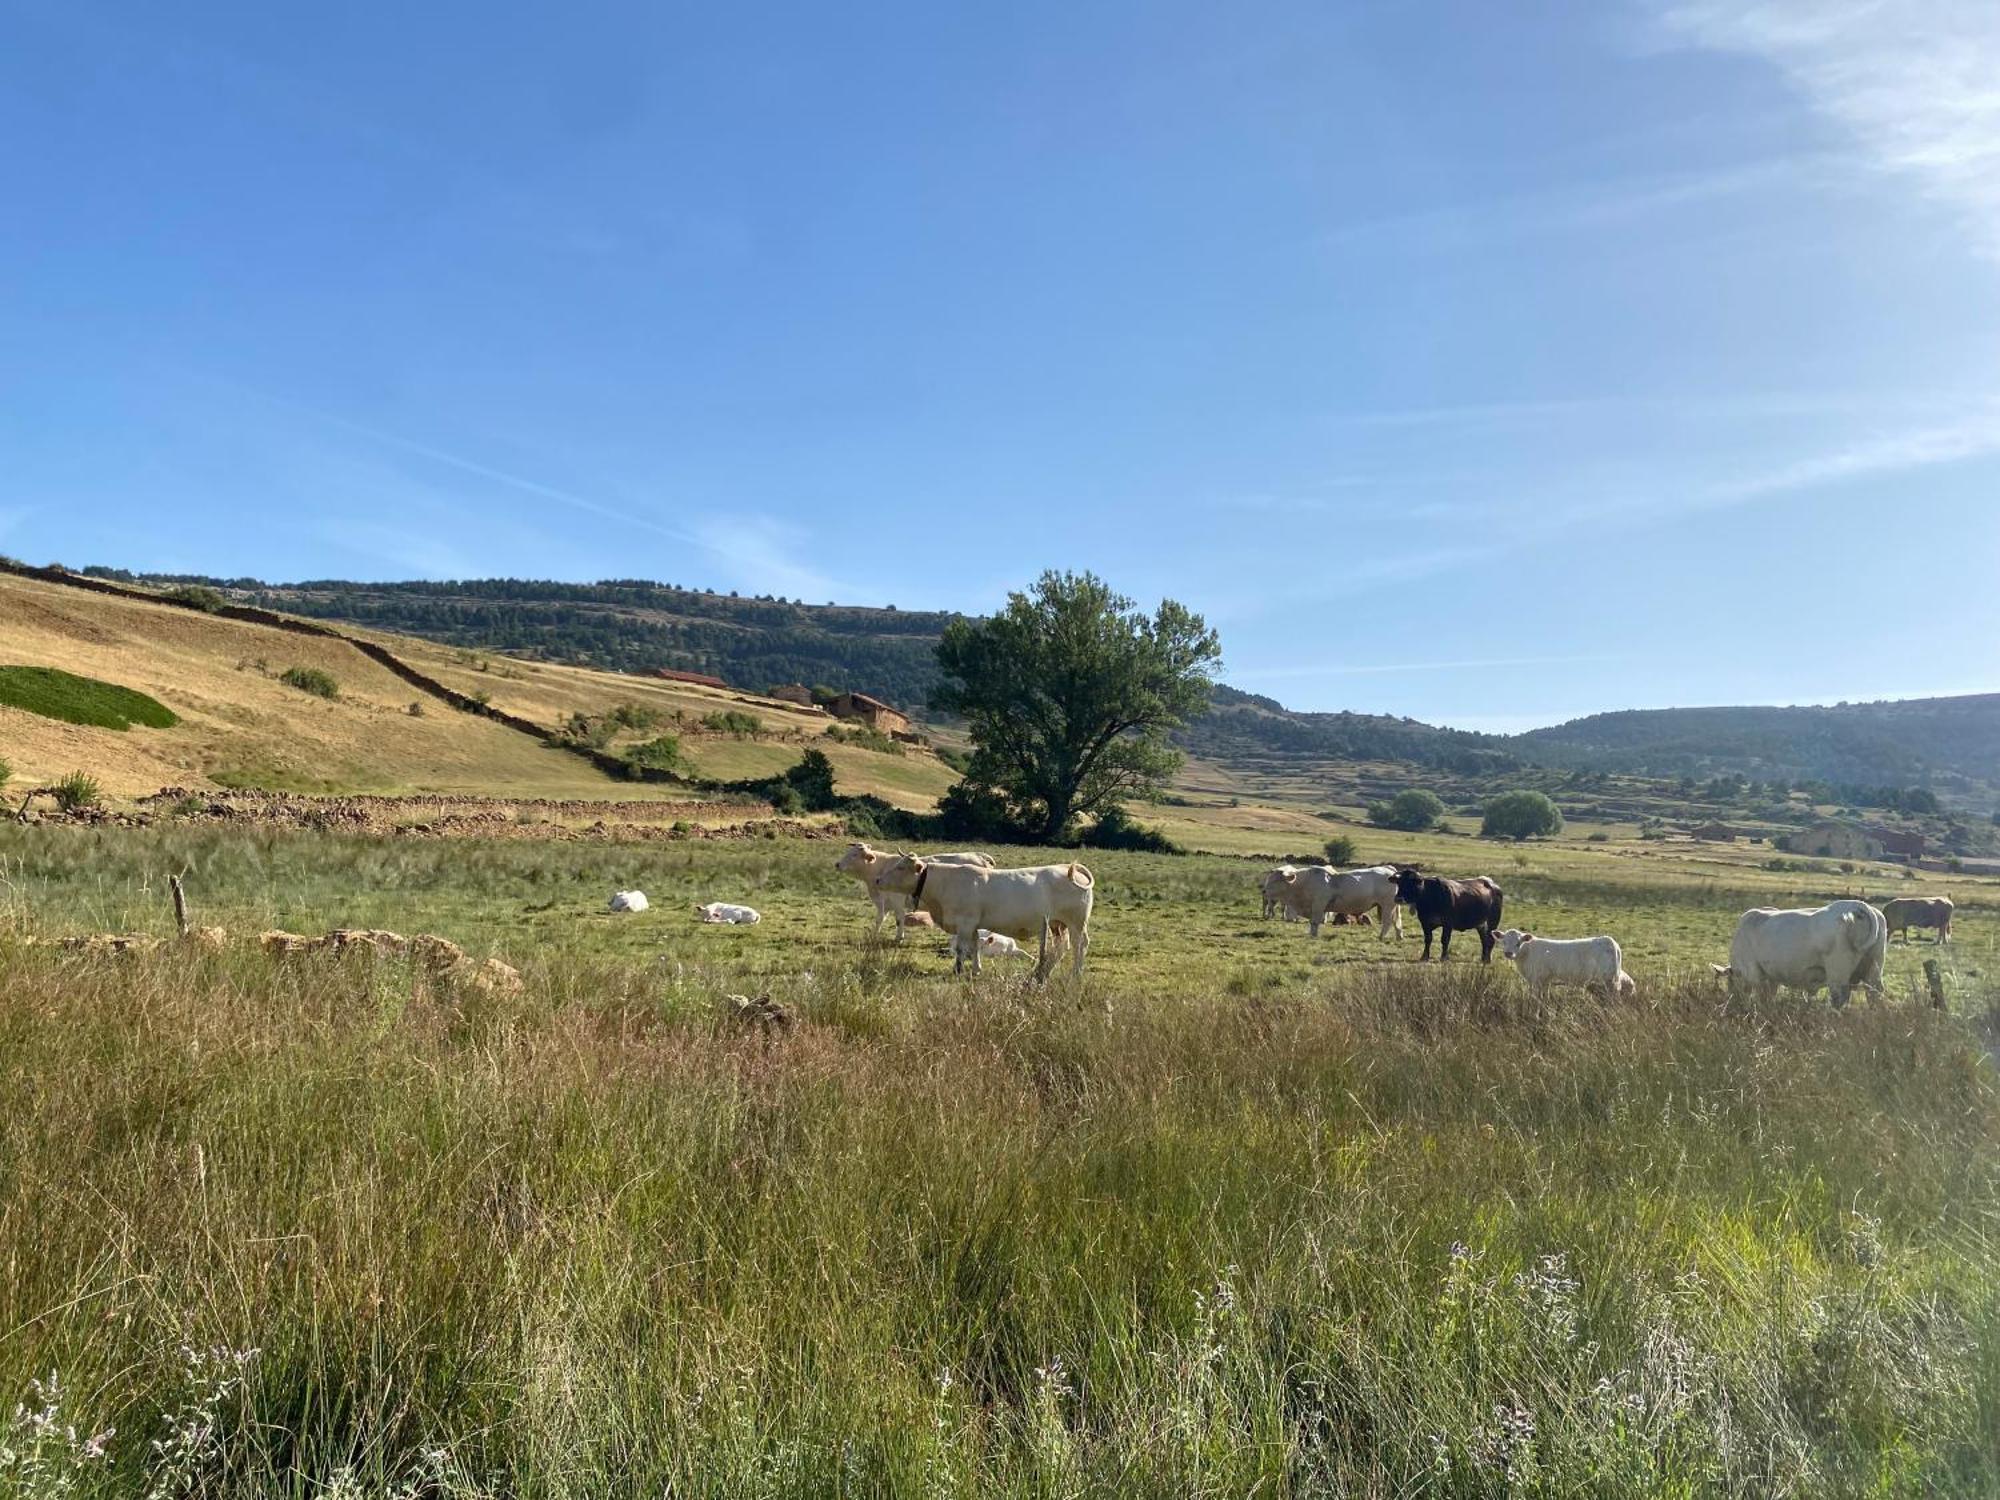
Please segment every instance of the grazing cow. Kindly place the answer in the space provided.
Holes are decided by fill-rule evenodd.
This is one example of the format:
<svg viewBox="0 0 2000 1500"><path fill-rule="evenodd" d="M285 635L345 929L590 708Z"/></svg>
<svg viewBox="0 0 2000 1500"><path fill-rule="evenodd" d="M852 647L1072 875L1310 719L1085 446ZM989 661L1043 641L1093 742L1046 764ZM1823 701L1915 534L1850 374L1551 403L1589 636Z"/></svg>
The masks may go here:
<svg viewBox="0 0 2000 1500"><path fill-rule="evenodd" d="M1767 1002L1781 985L1812 992L1825 985L1836 1008L1844 1006L1855 983L1879 995L1887 940L1887 922L1881 911L1859 900L1840 900L1816 909L1751 909L1740 917L1731 946L1729 966L1711 966L1737 990L1748 989Z"/></svg>
<svg viewBox="0 0 2000 1500"><path fill-rule="evenodd" d="M1622 967L1622 951L1616 939L1606 936L1562 940L1545 938L1511 927L1495 934L1504 956L1513 960L1532 994L1539 997L1554 983L1576 983L1595 991L1630 996L1636 992L1635 983Z"/></svg>
<svg viewBox="0 0 2000 1500"><path fill-rule="evenodd" d="M1420 960L1429 960L1434 932L1442 928L1440 960L1448 960L1452 932L1469 929L1478 932L1482 947L1482 963L1490 962L1495 932L1501 919L1503 896L1500 886L1487 877L1475 877L1462 881L1424 875L1411 866L1398 868L1395 878L1398 899L1414 908L1423 929L1424 945Z"/></svg>
<svg viewBox="0 0 2000 1500"><path fill-rule="evenodd" d="M761 922L761 914L750 906L719 902L694 905L695 912L702 923L740 925L753 925Z"/></svg>
<svg viewBox="0 0 2000 1500"><path fill-rule="evenodd" d="M1329 915L1352 917L1375 911L1381 921L1378 941L1387 941L1393 929L1395 937L1402 937L1397 898L1397 875L1393 867L1380 866L1339 873L1326 866L1310 866L1281 876L1281 900L1309 919L1309 935L1316 937Z"/></svg>
<svg viewBox="0 0 2000 1500"><path fill-rule="evenodd" d="M1276 912L1281 913L1284 921L1288 923L1298 919L1299 913L1287 899L1288 881L1298 868L1287 863L1274 868L1261 877L1260 884L1263 904L1262 917L1267 920Z"/></svg>
<svg viewBox="0 0 2000 1500"><path fill-rule="evenodd" d="M895 914L898 942L902 942L906 925L920 925L905 921L909 904L905 898L882 889L877 882L878 875L896 861L897 855L875 851L866 842L857 842L850 845L836 863L836 869L861 881L878 913L873 933L878 934L884 916ZM926 857L934 863L964 864L990 868L995 863L989 855L968 851L959 851Z"/></svg>
<svg viewBox="0 0 2000 1500"><path fill-rule="evenodd" d="M996 869L939 862L904 854L876 878L879 887L906 897L913 908L929 913L946 930L954 934L955 972L961 970L969 954L975 975L980 972L979 931L983 929L1019 940L1036 938L1040 944L1036 980L1045 978L1066 937L1073 949L1073 973L1082 974L1089 943L1088 924L1094 900L1094 880L1088 869L1076 863L1015 869Z"/></svg>
<svg viewBox="0 0 2000 1500"><path fill-rule="evenodd" d="M638 890L617 891L609 898L608 910L614 913L628 912L633 913L645 912L649 907L649 903L644 893Z"/></svg>
<svg viewBox="0 0 2000 1500"><path fill-rule="evenodd" d="M1889 934L1892 938L1900 932L1908 942L1910 928L1928 928L1936 931L1936 942L1949 943L1954 903L1947 897L1929 898L1900 897L1883 902L1879 908L1887 923Z"/></svg>

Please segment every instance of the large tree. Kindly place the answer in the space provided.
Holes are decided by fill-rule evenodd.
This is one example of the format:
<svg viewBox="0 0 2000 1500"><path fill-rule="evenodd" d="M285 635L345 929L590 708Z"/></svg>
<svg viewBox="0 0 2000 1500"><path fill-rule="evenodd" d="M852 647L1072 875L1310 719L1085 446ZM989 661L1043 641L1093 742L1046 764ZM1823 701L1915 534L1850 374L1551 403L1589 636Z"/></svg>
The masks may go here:
<svg viewBox="0 0 2000 1500"><path fill-rule="evenodd" d="M1081 815L1100 814L1128 797L1152 795L1178 769L1184 757L1167 742L1168 732L1206 709L1220 655L1219 641L1201 618L1173 600L1164 600L1150 617L1094 575L1047 572L1028 593L1013 593L1002 611L982 621L953 620L937 649L943 681L932 695L932 706L967 719L975 750L965 778L970 787L1004 797L1023 832L1047 841L1063 840Z"/></svg>

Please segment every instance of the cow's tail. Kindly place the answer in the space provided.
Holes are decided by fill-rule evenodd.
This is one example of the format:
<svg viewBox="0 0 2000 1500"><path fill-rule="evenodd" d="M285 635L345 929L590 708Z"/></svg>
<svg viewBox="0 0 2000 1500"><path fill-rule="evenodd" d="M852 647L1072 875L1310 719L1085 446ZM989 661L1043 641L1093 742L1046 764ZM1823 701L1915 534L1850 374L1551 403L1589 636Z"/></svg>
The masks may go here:
<svg viewBox="0 0 2000 1500"><path fill-rule="evenodd" d="M1066 877L1074 884L1084 889L1092 889L1094 885L1094 878L1089 870L1079 863L1073 862L1067 866Z"/></svg>
<svg viewBox="0 0 2000 1500"><path fill-rule="evenodd" d="M1502 924L1502 913L1504 894L1499 886L1489 880L1488 883L1493 892L1493 900L1491 926L1490 930L1498 931Z"/></svg>

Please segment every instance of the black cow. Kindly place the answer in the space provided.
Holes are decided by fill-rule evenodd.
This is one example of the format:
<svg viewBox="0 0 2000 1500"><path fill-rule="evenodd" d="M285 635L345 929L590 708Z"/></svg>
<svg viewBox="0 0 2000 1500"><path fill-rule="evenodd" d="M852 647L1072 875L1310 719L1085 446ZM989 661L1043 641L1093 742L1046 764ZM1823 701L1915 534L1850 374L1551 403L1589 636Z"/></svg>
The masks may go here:
<svg viewBox="0 0 2000 1500"><path fill-rule="evenodd" d="M1414 910L1424 931L1423 960L1430 958L1433 931L1442 928L1440 961L1448 959L1451 936L1457 930L1477 930L1482 944L1482 962L1490 962L1495 932L1501 921L1503 893L1496 883L1482 876L1463 881L1424 875L1406 865L1397 871L1397 899Z"/></svg>

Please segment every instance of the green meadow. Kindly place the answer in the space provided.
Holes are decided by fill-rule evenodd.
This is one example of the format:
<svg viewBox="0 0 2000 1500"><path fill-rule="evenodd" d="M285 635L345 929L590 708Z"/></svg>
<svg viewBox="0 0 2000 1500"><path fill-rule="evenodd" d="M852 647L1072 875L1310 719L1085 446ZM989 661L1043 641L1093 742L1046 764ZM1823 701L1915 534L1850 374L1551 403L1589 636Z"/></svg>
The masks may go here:
<svg viewBox="0 0 2000 1500"><path fill-rule="evenodd" d="M1744 905L1826 900L1844 877L1459 842L1468 866L1500 879L1514 925L1619 935L1640 993L1618 1004L1570 993L1535 1007L1505 964L1417 965L1417 940L1261 920L1251 861L1089 852L1100 895L1088 975L1031 988L1018 964L955 980L935 935L874 943L859 886L832 871L837 842L760 839L627 845L8 826L0 840L0 1413L0 1496L1904 1496L2000 1493L2000 1120L1995 894L1961 881L1955 943L1893 945L1884 999L1735 1004L1705 977ZM393 958L266 958L255 933L339 925L438 933L523 971L519 994L453 987ZM96 957L19 939L172 926L167 876L184 875L197 921L230 929L227 949ZM784 1030L744 1028L723 1000L768 993L796 1019ZM747 901L765 914L756 928L698 926L693 901ZM614 918L604 899L635 885L655 909ZM1923 960L1942 964L1949 1008L1923 999Z"/></svg>

